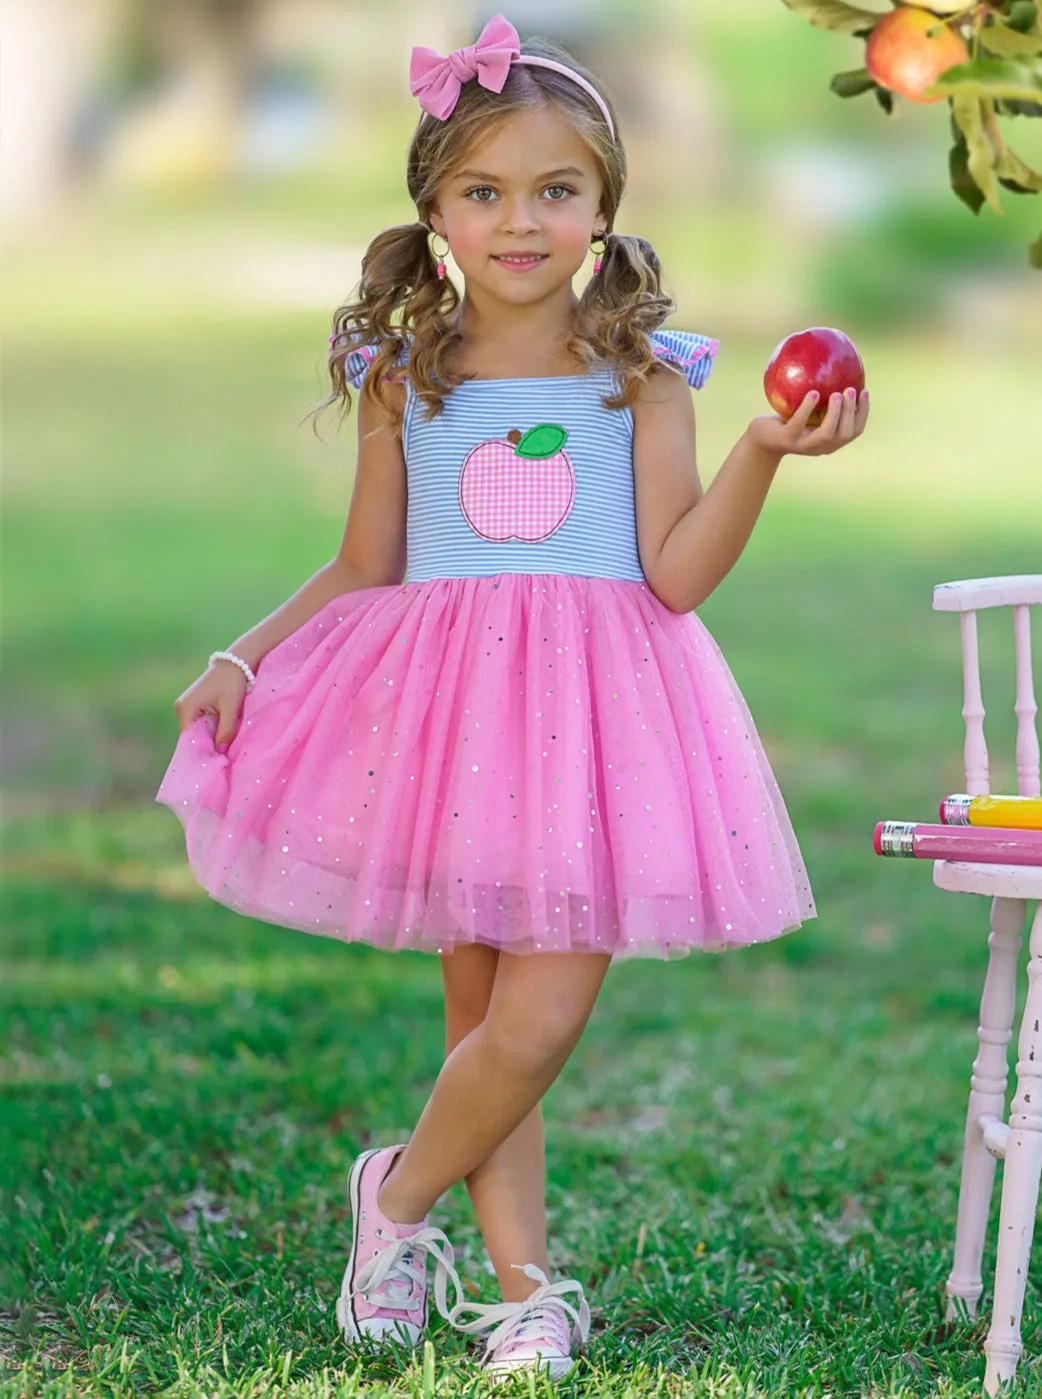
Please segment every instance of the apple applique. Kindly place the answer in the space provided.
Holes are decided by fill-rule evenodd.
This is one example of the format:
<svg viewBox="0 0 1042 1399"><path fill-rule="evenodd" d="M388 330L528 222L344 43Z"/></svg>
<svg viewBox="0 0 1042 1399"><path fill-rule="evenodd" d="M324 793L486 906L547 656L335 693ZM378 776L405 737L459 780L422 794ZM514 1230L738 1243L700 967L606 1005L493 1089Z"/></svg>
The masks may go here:
<svg viewBox="0 0 1042 1399"><path fill-rule="evenodd" d="M477 535L489 541L501 542L513 539L533 543L547 538L567 519L574 503L576 486L573 465L562 448L568 432L557 424L545 423L533 427L523 434L515 428L503 439L488 439L471 450L462 465L459 487L460 508L468 524Z"/></svg>

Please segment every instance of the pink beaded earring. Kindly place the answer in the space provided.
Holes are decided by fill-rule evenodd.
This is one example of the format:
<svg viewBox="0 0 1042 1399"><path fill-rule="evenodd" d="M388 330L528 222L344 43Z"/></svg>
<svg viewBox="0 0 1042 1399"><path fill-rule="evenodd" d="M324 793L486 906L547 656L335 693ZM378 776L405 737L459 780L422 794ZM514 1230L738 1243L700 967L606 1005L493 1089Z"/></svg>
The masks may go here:
<svg viewBox="0 0 1042 1399"><path fill-rule="evenodd" d="M436 261L436 272L439 280L444 280L446 275L446 269L445 258L450 250L448 242L443 236L436 233L432 237L430 249L432 255ZM445 244L445 249L439 252L433 245L433 238L441 237Z"/></svg>
<svg viewBox="0 0 1042 1399"><path fill-rule="evenodd" d="M595 254L595 258L593 270L593 275L596 276L600 273L602 267L603 255L606 250L606 234L602 232L595 233L591 239L591 249ZM601 246L598 248L594 246L599 241Z"/></svg>

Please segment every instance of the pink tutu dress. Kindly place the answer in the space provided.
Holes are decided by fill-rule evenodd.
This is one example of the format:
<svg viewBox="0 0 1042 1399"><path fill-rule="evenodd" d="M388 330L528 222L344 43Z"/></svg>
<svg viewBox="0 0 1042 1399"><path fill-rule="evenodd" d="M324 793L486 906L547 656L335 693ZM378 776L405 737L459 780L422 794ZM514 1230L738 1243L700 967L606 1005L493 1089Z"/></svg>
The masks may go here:
<svg viewBox="0 0 1042 1399"><path fill-rule="evenodd" d="M815 914L806 871L778 788L745 703L713 638L694 614L674 614L654 596L640 568L635 524L631 413L603 407L613 373L608 367L581 376L468 381L451 391L442 414L430 420L408 386L403 435L408 486L406 579L399 585L370 587L339 596L264 657L226 756L214 752L215 718L202 716L182 732L156 797L184 823L189 866L212 898L254 918L347 941L435 953L478 942L514 953L578 951L661 958L767 941ZM703 336L666 330L653 336L656 353L678 365L695 388L706 382L718 343ZM353 383L360 386L372 355L363 347L348 360Z"/></svg>

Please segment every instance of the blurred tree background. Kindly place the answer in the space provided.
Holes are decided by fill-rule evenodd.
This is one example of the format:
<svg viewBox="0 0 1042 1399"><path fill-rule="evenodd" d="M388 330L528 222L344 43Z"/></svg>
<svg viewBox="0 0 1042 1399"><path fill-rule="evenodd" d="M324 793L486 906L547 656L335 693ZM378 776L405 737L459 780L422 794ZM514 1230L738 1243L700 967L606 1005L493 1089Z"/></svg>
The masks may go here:
<svg viewBox="0 0 1042 1399"><path fill-rule="evenodd" d="M1032 200L1009 199L1007 218L969 219L944 196L948 108L898 110L886 123L873 103L841 102L827 90L833 72L862 62L863 43L844 34L814 31L774 0L744 0L693 6L674 0L557 4L524 0L511 10L521 30L551 32L595 65L619 99L633 168L628 225L656 230L683 313L706 316L727 332L812 312L862 328L958 323L979 314L1017 321L1016 261L1035 216ZM447 0L429 4L337 0L51 0L43 6L12 0L5 13L7 111L3 203L11 258L20 228L48 220L55 230L87 207L141 250L148 232L224 228L255 241L287 235L358 248L388 219L410 216L400 182L405 143L415 116L405 77L409 48L420 30L446 49L479 27L490 7ZM1020 119L1016 142L1029 163L1042 152L1042 135ZM207 273L204 248L188 259L199 279ZM336 289L323 279L330 302L347 288L350 264ZM298 283L304 276L302 249L293 263ZM161 278L175 292L179 268Z"/></svg>
<svg viewBox="0 0 1042 1399"><path fill-rule="evenodd" d="M51 787L83 792L83 781L149 796L169 721L160 689L135 697L103 662L121 616L134 639L129 672L153 656L169 677L165 706L192 676L173 665L172 634L189 669L202 631L237 633L286 597L335 547L350 490L354 431L314 438L302 419L325 394L324 351L332 312L354 285L365 244L382 226L414 217L403 186L404 153L417 113L406 84L410 46L421 40L445 52L474 35L492 8L456 0L47 0L8 0L2 14L5 474L8 579L6 764L17 802L46 806ZM954 526L1017 529L1040 499L1042 280L1025 265L1036 201L1009 197L1005 219L985 208L976 219L952 197L940 153L950 141L947 103L882 114L871 100L841 101L829 89L830 76L861 61L863 40L814 28L776 0L690 5L680 0L516 0L510 15L522 32L545 32L575 48L617 96L633 174L618 225L652 239L677 303L676 324L720 336L724 353L699 408L703 474L710 477L751 414L767 410L758 379L779 339L806 324L836 325L859 340L875 401L872 426L855 462L789 463L773 494L835 514L839 532L872 510L888 531L930 539ZM310 543L299 558L286 542L232 572L220 562L239 557L220 512L264 535L294 520ZM192 615L191 594L202 581L230 605L227 624ZM1042 122L1021 122L1016 145L1029 164L1042 164ZM59 686L49 669L56 647L79 667ZM949 573L972 567L955 552Z"/></svg>
<svg viewBox="0 0 1042 1399"><path fill-rule="evenodd" d="M414 217L404 189L404 154L417 114L406 83L410 46L419 40L445 51L473 37L493 7L456 0L47 0L9 0L2 11L5 477L8 579L6 763L15 804L48 805L50 789L153 791L170 704L195 667L200 633L239 632L291 592L335 547L350 491L354 434L327 421L319 441L302 419L325 394L324 352L332 312L354 285L365 244L381 227ZM522 33L548 32L591 64L618 99L632 172L618 227L647 235L661 254L679 325L720 336L724 352L699 410L702 475L710 477L751 414L768 410L758 381L774 344L804 324L836 325L859 340L875 402L871 430L852 461L788 464L772 494L834 515L839 533L872 510L886 530L929 539L955 526L1016 529L1039 494L1042 281L1024 262L1036 201L1008 197L1005 219L986 208L975 218L951 196L941 153L950 141L947 103L880 112L872 100L842 101L829 90L831 75L862 61L863 40L813 27L776 0L689 5L682 0L517 0L509 14ZM229 569L238 554L222 515L263 535L297 522L302 554L284 542ZM116 682L111 663L133 637L130 671L154 660L168 678L142 696ZM227 623L192 615L191 595L203 582L229 606ZM1016 147L1029 164L1042 164L1042 122L1020 122ZM57 647L74 669L60 686L48 668ZM956 553L947 572L973 567Z"/></svg>

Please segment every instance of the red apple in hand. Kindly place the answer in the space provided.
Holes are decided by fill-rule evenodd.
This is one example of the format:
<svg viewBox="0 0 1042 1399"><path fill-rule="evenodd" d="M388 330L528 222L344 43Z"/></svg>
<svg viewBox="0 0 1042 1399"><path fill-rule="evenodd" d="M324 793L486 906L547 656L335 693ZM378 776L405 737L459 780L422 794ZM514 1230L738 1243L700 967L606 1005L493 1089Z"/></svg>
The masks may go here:
<svg viewBox="0 0 1042 1399"><path fill-rule="evenodd" d="M782 418L789 419L799 407L808 392L818 391L819 404L810 415L807 423L813 427L823 421L831 394L853 386L860 394L866 383L863 363L852 341L840 331L824 327L814 327L788 336L775 349L768 362L764 375L764 389L770 405Z"/></svg>
<svg viewBox="0 0 1042 1399"><path fill-rule="evenodd" d="M882 17L873 27L866 46L865 63L870 76L881 86L901 94L912 101L927 103L944 100L940 97L923 97L921 93L947 69L965 62L969 57L968 47L959 30L927 10L905 5Z"/></svg>

